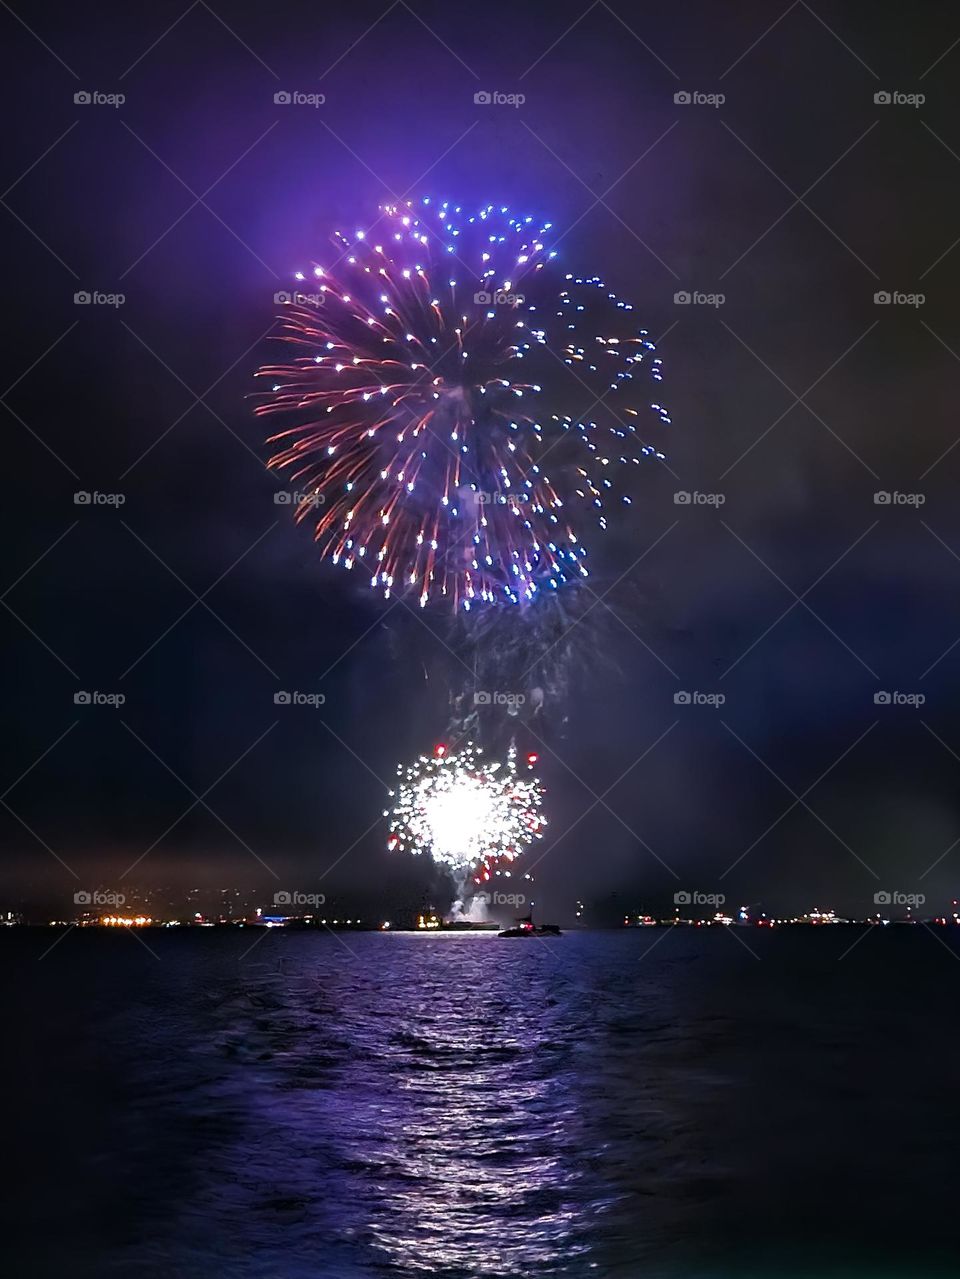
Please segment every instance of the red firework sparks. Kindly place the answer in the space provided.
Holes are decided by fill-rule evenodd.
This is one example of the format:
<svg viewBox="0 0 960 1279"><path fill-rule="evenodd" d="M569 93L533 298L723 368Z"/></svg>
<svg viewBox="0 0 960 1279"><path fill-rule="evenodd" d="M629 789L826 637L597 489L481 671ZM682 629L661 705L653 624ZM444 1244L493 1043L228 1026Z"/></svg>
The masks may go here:
<svg viewBox="0 0 960 1279"><path fill-rule="evenodd" d="M269 438L279 448L269 461L300 488L296 519L313 519L322 554L350 569L360 568L386 596L399 589L417 591L422 606L435 591L459 608L481 601L521 604L575 576L587 576L582 532L595 522L603 529L616 466L635 466L643 456L664 456L638 435L640 413L653 411L657 425L670 422L664 407L643 398L660 379L660 364L645 331L634 328L630 307L595 277L584 279L562 274L545 242L551 227L491 206L473 213L428 200L384 207L372 230L337 236L341 251L335 264L315 267L309 284L298 274L298 292L277 297L286 303L280 336L291 352L291 362L261 368L272 387L259 398L257 414L286 416L293 423Z"/></svg>

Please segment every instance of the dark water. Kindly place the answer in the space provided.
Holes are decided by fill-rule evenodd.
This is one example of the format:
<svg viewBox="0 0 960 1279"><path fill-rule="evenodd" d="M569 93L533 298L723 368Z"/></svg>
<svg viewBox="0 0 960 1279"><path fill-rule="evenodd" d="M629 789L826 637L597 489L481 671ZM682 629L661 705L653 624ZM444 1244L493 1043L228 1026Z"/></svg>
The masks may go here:
<svg viewBox="0 0 960 1279"><path fill-rule="evenodd" d="M746 933L753 955L727 930L575 934L553 942L504 941L488 936L331 935L203 931L142 934L156 958L131 935L72 933L39 963L53 932L0 930L5 993L2 1007L5 1195L2 1201L4 1272L13 1276L252 1277L443 1276L447 1279L558 1276L731 1278L956 1275L959 943L954 935L915 928L876 930L863 937L854 929Z"/></svg>

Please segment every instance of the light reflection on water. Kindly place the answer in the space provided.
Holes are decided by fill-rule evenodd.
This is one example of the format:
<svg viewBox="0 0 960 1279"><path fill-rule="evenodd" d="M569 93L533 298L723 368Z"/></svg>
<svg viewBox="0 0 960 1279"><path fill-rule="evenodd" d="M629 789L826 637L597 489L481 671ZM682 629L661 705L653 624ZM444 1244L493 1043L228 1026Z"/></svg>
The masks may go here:
<svg viewBox="0 0 960 1279"><path fill-rule="evenodd" d="M0 938L4 957L20 976L0 1003L4 1024L19 1028L15 1050L0 1057L3 1094L17 1099L4 1131L18 1169L0 1205L0 1228L10 1272L41 1279L389 1279L428 1275L443 1279L812 1279L928 1279L951 1273L955 1023L955 966L942 941L919 929L872 935L857 948L858 965L838 961L850 938L828 929L750 938L757 957L720 930L637 934L571 934L556 941L503 941L488 935L151 934L159 962L129 937L72 934L41 964L45 929ZM907 1107L909 1123L885 1128L892 1102ZM915 1053L936 1021L937 1050ZM910 991L897 1005L893 1034L890 991ZM811 1263L810 1238L825 1241Z"/></svg>
<svg viewBox="0 0 960 1279"><path fill-rule="evenodd" d="M293 1166L306 1130L323 1150L313 1183L291 1180L282 1196L303 1207L305 1220L290 1227L306 1236L316 1214L329 1247L331 1236L371 1274L432 1274L458 1279L589 1274L604 1214L617 1198L600 1171L604 1146L583 1129L583 1108L595 1084L583 1061L592 1054L600 1007L565 956L566 940L509 942L487 934L401 934L348 936L349 954L308 939L271 936L240 969L244 997L227 1001L225 1034L256 1072L257 1129L273 1131L280 1170ZM252 1024L245 1025L245 1000L259 1009ZM279 964L263 954L267 944L282 953Z"/></svg>
<svg viewBox="0 0 960 1279"><path fill-rule="evenodd" d="M592 1210L579 1151L583 1143L568 1044L557 1022L556 1007L537 1007L535 988L510 989L507 966L487 989L477 983L477 947L485 947L484 962L513 961L485 938L441 938L428 943L443 946L450 981L431 981L403 1000L407 1027L392 1034L387 1055L379 1060L370 1082L379 1088L371 1096L381 1122L367 1155L395 1170L389 1185L383 1185L374 1223L375 1242L398 1269L434 1273L447 1267L478 1276L557 1273L588 1251L586 1236ZM530 958L542 966L564 961L545 954Z"/></svg>

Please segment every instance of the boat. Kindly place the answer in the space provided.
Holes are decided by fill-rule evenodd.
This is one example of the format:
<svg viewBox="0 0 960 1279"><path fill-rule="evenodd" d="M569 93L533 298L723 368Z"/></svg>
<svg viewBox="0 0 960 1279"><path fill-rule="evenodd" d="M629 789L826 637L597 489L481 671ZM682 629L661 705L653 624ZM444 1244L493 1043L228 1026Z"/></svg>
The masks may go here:
<svg viewBox="0 0 960 1279"><path fill-rule="evenodd" d="M515 926L499 931L497 936L501 938L526 937L558 937L562 935L559 926L553 924L535 925L531 913L524 917L517 917Z"/></svg>

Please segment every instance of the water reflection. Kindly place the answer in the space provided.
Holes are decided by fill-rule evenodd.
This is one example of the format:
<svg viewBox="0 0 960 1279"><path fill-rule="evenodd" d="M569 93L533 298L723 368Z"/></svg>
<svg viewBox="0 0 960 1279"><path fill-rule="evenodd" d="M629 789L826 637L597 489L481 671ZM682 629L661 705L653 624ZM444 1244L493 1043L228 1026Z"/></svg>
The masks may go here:
<svg viewBox="0 0 960 1279"><path fill-rule="evenodd" d="M943 941L921 930L888 931L858 966L841 959L850 940L828 929L753 938L761 963L722 930L668 930L654 949L636 933L570 935L552 944L450 936L361 936L273 935L197 934L153 937L162 963L125 938L77 930L42 964L43 930L25 930L6 943L22 984L9 982L4 1024L17 1027L17 1042L4 1059L5 1094L18 1099L7 1121L18 1167L1 1214L7 1271L37 1279L172 1279L203 1274L242 1279L485 1279L620 1276L636 1279L808 1279L815 1268L832 1279L936 1279L957 1273L952 1218L956 1044L949 1009L957 980ZM910 1124L885 1127L891 1097L909 1099ZM891 1033L890 990L909 990ZM916 1056L934 1024L938 1051ZM917 1193L904 1196L904 1168Z"/></svg>
<svg viewBox="0 0 960 1279"><path fill-rule="evenodd" d="M584 1188L583 1144L572 1069L569 1027L560 1027L555 1009L542 998L550 984L550 955L523 956L524 981L518 982L512 955L501 967L502 947L494 939L441 937L420 943L410 980L402 979L370 1026L370 1040L375 1046L363 1075L365 1091L356 1101L362 1118L364 1156L390 1173L379 1183L372 1223L376 1245L398 1270L469 1274L479 1276L558 1274L587 1250L586 1233L592 1212Z"/></svg>

